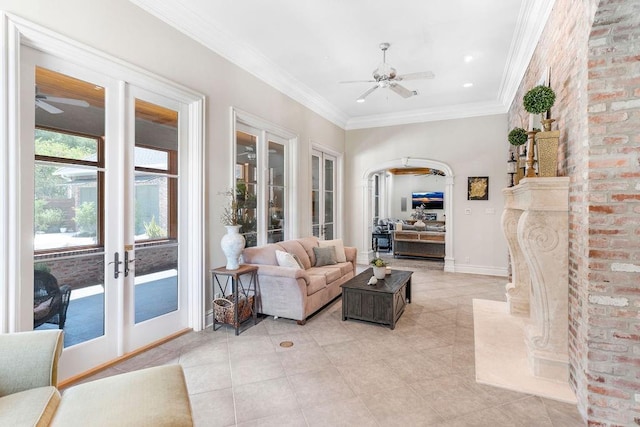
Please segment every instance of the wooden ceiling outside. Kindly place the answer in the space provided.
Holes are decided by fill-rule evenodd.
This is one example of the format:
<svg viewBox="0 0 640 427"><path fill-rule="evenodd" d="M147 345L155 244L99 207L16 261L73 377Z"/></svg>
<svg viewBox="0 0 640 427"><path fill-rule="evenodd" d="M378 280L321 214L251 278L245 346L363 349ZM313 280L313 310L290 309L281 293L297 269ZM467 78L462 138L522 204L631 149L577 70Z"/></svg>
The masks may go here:
<svg viewBox="0 0 640 427"><path fill-rule="evenodd" d="M439 170L435 169L427 168L393 168L388 171L394 175L444 175L444 173Z"/></svg>
<svg viewBox="0 0 640 427"><path fill-rule="evenodd" d="M38 93L51 96L85 100L92 106L97 108L104 109L105 88L62 74L40 67L36 67L36 84ZM159 106L155 104L136 99L135 107L136 111L136 118L173 127L177 127L178 112ZM52 103L54 105L64 109L64 105Z"/></svg>

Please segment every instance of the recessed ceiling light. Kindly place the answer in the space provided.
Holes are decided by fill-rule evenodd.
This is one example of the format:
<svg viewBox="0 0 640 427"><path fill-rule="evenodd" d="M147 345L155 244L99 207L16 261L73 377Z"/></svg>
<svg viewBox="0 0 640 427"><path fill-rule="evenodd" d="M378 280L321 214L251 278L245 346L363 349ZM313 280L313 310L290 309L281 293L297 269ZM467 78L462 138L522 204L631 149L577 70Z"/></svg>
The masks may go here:
<svg viewBox="0 0 640 427"><path fill-rule="evenodd" d="M472 55L466 55L464 58L464 62L468 63L472 61L474 60L472 59L474 59Z"/></svg>
<svg viewBox="0 0 640 427"><path fill-rule="evenodd" d="M355 101L358 103L364 103L365 101L365 99L363 98L359 98Z"/></svg>
<svg viewBox="0 0 640 427"><path fill-rule="evenodd" d="M463 85L464 88L469 88L473 86L473 83L466 83L464 84Z"/></svg>

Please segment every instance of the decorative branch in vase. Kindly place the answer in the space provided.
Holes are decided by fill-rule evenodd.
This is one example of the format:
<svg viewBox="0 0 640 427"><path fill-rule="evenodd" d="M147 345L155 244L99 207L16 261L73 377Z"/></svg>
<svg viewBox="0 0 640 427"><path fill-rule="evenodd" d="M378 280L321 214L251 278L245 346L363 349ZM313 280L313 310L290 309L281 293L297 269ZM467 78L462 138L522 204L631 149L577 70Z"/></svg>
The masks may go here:
<svg viewBox="0 0 640 427"><path fill-rule="evenodd" d="M236 192L231 190L222 193L227 199L227 203L220 218L227 231L221 240L221 247L227 259L226 270L237 270L239 267L239 261L240 255L245 246L246 242L244 236L239 233L241 227L238 223L239 218L238 209L238 203L236 197Z"/></svg>

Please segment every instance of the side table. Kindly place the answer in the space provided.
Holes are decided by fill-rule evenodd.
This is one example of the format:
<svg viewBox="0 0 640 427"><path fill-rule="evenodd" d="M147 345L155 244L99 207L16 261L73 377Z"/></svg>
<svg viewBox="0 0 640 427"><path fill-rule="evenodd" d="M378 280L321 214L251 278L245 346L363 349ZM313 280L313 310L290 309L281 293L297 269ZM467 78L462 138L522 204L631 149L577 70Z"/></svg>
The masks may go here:
<svg viewBox="0 0 640 427"><path fill-rule="evenodd" d="M240 265L238 269L234 270L228 270L224 267L219 267L211 270L212 278L212 296L214 300L218 291L224 298L230 281L231 283L232 299L234 304L233 311L233 325L235 328L235 336L239 335L240 331L239 311L240 297L246 298L246 303L253 302L250 305L251 314L254 321L254 325L257 324L257 299L258 267L249 265ZM215 332L217 323L228 323L216 321L215 305L212 302L213 308L213 329ZM249 276L249 283L243 282L242 276Z"/></svg>

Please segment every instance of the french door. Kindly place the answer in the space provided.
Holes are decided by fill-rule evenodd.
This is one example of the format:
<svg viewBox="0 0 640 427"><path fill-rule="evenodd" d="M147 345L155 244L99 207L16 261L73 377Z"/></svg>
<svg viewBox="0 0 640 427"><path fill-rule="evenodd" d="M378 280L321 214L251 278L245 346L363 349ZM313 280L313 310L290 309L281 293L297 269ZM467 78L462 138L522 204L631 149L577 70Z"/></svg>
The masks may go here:
<svg viewBox="0 0 640 427"><path fill-rule="evenodd" d="M180 172L187 169L183 143L186 139L188 110L186 104L92 70L73 65L52 56L24 47L21 52L21 100L35 100L21 103L21 170L33 172L23 175L20 199L25 215L23 235L32 238L33 269L25 269L25 277L44 278L59 286L61 297L28 279L21 285L25 294L30 296L33 283L33 298L21 299L21 319L26 322L33 315L34 329L61 328L65 331L65 348L59 367L61 379L72 377L188 327L187 289L184 278L182 240L186 189Z"/></svg>
<svg viewBox="0 0 640 427"><path fill-rule="evenodd" d="M336 235L336 190L336 157L318 150L312 150L312 157L312 229L313 235L324 240L332 240Z"/></svg>

